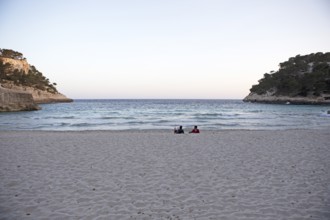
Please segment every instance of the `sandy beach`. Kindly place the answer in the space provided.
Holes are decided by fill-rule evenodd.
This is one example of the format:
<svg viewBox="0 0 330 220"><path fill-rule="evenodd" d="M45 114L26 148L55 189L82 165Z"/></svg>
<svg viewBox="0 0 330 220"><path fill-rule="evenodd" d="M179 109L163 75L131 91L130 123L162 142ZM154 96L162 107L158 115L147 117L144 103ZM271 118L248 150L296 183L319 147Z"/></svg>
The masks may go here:
<svg viewBox="0 0 330 220"><path fill-rule="evenodd" d="M204 131L200 134L175 135L170 131L91 131L69 132L15 131L0 131L0 219L231 219L253 220L258 219L268 220L289 219L330 219L330 132L326 130L251 131Z"/></svg>

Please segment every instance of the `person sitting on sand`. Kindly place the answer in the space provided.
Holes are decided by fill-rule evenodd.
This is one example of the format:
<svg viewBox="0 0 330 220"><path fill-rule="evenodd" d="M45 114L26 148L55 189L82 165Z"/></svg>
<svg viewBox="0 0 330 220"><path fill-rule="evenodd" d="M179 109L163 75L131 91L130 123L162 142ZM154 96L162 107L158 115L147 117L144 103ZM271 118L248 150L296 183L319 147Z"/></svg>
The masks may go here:
<svg viewBox="0 0 330 220"><path fill-rule="evenodd" d="M174 129L174 133L177 134L184 134L184 131L181 125L178 129L176 128Z"/></svg>
<svg viewBox="0 0 330 220"><path fill-rule="evenodd" d="M188 133L200 133L199 128L198 130L197 126L194 126L194 129Z"/></svg>

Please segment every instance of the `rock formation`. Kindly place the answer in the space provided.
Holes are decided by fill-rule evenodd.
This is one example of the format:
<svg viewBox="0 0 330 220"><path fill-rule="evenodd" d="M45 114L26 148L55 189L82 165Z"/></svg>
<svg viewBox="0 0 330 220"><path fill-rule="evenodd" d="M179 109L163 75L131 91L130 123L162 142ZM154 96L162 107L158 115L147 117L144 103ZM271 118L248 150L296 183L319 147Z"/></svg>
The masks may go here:
<svg viewBox="0 0 330 220"><path fill-rule="evenodd" d="M20 92L3 88L0 85L0 112L13 111L21 111L38 110L40 109L33 99L32 95L30 93L24 92Z"/></svg>
<svg viewBox="0 0 330 220"><path fill-rule="evenodd" d="M272 71L269 73L264 74L264 78L260 79L258 85L253 85L248 96L244 98L244 102L276 103L287 104L330 104L330 53L318 53L302 56L298 55L291 58L287 61L279 64L280 68L277 72Z"/></svg>
<svg viewBox="0 0 330 220"><path fill-rule="evenodd" d="M60 93L56 92L57 93L52 93L38 89L32 87L26 86L19 86L15 85L12 83L8 83L1 85L5 88L15 91L20 92L32 94L31 95L35 103L42 104L48 103L65 102L72 102L72 99L67 98L67 97Z"/></svg>
<svg viewBox="0 0 330 220"><path fill-rule="evenodd" d="M0 58L4 65L9 63L7 72L8 71L14 72L16 70L22 71L25 73L23 74L28 74L29 70L30 70L30 66L27 61L26 59L19 59L21 60L10 58L4 57L0 57Z"/></svg>
<svg viewBox="0 0 330 220"><path fill-rule="evenodd" d="M300 96L294 97L287 96L273 95L270 93L266 94L262 94L260 95L256 93L251 93L242 100L245 102L268 103L273 104L330 104L330 95L328 94L323 94L319 96L308 96L304 97Z"/></svg>
<svg viewBox="0 0 330 220"><path fill-rule="evenodd" d="M36 103L70 102L73 101L57 91L55 87L56 83L51 84L47 78L33 66L29 65L27 61L20 52L4 49L0 49L0 111L13 111L36 110L40 109Z"/></svg>

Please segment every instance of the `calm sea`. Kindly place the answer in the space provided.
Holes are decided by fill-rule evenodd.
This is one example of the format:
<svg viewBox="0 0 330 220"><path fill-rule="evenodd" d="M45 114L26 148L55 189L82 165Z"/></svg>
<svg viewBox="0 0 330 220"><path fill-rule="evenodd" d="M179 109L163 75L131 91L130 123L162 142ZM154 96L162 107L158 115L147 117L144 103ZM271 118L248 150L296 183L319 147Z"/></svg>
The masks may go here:
<svg viewBox="0 0 330 220"><path fill-rule="evenodd" d="M197 124L201 130L244 129L254 130L261 129L273 130L294 129L322 129L330 127L330 115L326 113L330 108L330 106L260 104L245 103L240 100L76 100L72 103L43 104L40 111L5 113L0 113L0 130L109 130L144 129L172 129L177 126L181 125L188 130Z"/></svg>

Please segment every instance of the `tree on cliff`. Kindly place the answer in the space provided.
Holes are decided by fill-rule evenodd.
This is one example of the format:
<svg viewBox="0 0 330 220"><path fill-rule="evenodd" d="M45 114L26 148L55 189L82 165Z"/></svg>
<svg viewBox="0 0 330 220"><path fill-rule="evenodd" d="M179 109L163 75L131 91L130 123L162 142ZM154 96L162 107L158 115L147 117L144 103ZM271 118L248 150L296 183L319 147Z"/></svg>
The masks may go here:
<svg viewBox="0 0 330 220"><path fill-rule="evenodd" d="M37 89L50 92L51 93L57 93L57 89L55 87L56 83L50 83L48 79L40 72L33 66L31 66L27 74L20 70L13 68L10 63L4 63L1 58L8 58L21 60L24 59L22 54L18 52L6 49L0 49L0 83L2 84L11 83L20 86L20 85L24 86L28 86Z"/></svg>
<svg viewBox="0 0 330 220"><path fill-rule="evenodd" d="M3 62L0 58L0 81L6 77L6 68L7 70L10 66L10 64L8 63L3 63Z"/></svg>
<svg viewBox="0 0 330 220"><path fill-rule="evenodd" d="M263 78L259 80L259 85L253 85L250 91L259 95L265 94L270 91L274 92L274 95L293 96L291 97L300 96L318 96L323 93L330 93L330 53L323 53L319 52L303 56L299 55L289 58L289 60L279 64L279 69L277 72L265 73Z"/></svg>
<svg viewBox="0 0 330 220"><path fill-rule="evenodd" d="M20 60L25 59L23 56L23 54L19 52L8 49L1 49L0 47L0 57L2 57L14 59Z"/></svg>

